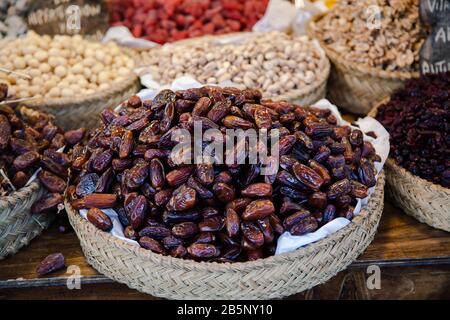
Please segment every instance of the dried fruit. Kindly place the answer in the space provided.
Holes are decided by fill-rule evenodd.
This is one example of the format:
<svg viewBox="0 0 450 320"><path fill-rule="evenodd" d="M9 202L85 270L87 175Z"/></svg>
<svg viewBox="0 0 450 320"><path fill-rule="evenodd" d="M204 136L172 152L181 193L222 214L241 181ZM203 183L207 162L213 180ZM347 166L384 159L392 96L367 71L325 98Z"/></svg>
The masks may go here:
<svg viewBox="0 0 450 320"><path fill-rule="evenodd" d="M48 256L42 261L39 264L36 269L36 273L37 272L39 276L42 276L61 269L65 268L65 260L64 256L60 253L55 253Z"/></svg>
<svg viewBox="0 0 450 320"><path fill-rule="evenodd" d="M40 172L38 176L39 180L44 186L48 190L53 193L63 193L66 187L66 184L64 180L53 174L47 171L44 170Z"/></svg>
<svg viewBox="0 0 450 320"><path fill-rule="evenodd" d="M206 259L216 257L220 254L220 252L214 245L210 244L195 243L191 245L187 248L188 253L192 256L192 257L200 259Z"/></svg>
<svg viewBox="0 0 450 320"><path fill-rule="evenodd" d="M254 220L263 219L268 216L274 213L275 212L275 208L273 204L270 200L255 200L249 204L242 215L243 220Z"/></svg>
<svg viewBox="0 0 450 320"><path fill-rule="evenodd" d="M324 179L315 171L309 167L300 163L295 163L292 168L292 171L297 179L302 183L310 188L314 190L319 190L319 189L322 185L324 183Z"/></svg>
<svg viewBox="0 0 450 320"><path fill-rule="evenodd" d="M174 257L223 263L263 258L275 254L277 239L286 231L298 235L315 231L319 227L337 217L350 217L357 198L368 193L369 187L361 183L358 171L363 166L365 179L370 180L365 167L375 161L376 155L370 143L366 141L360 142L360 133L353 134L350 126L338 131L337 119L329 111L261 99L258 91L210 86L173 92L165 89L152 101L141 101L136 96L115 111L106 112L104 125L94 131L84 147L81 143L74 148L73 175L69 194L74 208L112 208L117 212L127 238L137 240L143 248ZM261 127L267 130L267 140L254 143L249 141L235 145L229 155L238 150L257 151L261 154L272 152L274 129L279 129L281 156L270 155L256 159L257 163L251 163L249 155L245 155L245 164L220 163L180 164L173 155L172 132L180 128L185 129L194 139L195 144L207 153L212 151L209 142L226 145L230 138L226 130ZM210 141L199 142L194 135L193 121L202 121L202 130L219 129ZM145 118L149 120L147 128L133 127L133 135L123 127L133 125ZM104 167L93 166L106 154L112 154L112 160ZM120 150L125 140L126 147L121 159ZM26 143L17 148L26 150ZM190 149L182 154L193 155Z"/></svg>
<svg viewBox="0 0 450 320"><path fill-rule="evenodd" d="M138 241L141 247L147 250L151 250L152 251L159 254L166 254L166 250L164 248L161 243L156 240L146 236L139 238L139 241Z"/></svg>
<svg viewBox="0 0 450 320"><path fill-rule="evenodd" d="M111 219L103 212L100 209L96 208L92 208L88 210L87 217L88 221L90 222L98 228L103 231L107 232L111 230L113 226Z"/></svg>
<svg viewBox="0 0 450 320"><path fill-rule="evenodd" d="M63 203L63 198L61 194L57 193L53 193L46 195L41 198L32 205L31 209L31 213L34 214L46 213L51 212L56 210L58 206L59 205Z"/></svg>
<svg viewBox="0 0 450 320"><path fill-rule="evenodd" d="M377 120L381 122L390 134L390 156L396 163L416 176L450 189L450 168L449 157L450 141L449 137L450 131L449 124L450 110L448 88L450 77L450 72L433 75L431 74L407 81L403 87L392 94L390 101L378 108ZM361 170L360 181L367 186L373 185L370 169L365 161L365 170ZM362 156L375 161L373 148L368 144L364 142Z"/></svg>

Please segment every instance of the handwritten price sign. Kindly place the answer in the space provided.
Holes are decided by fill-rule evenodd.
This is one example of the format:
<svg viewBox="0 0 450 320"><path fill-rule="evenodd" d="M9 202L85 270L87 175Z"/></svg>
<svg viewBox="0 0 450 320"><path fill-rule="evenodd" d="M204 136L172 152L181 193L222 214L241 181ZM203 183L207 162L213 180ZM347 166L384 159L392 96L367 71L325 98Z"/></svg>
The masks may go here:
<svg viewBox="0 0 450 320"><path fill-rule="evenodd" d="M420 15L422 23L427 27L431 28L431 32L422 47L420 53L420 65L422 74L443 72L450 71L450 0L421 0L420 5Z"/></svg>
<svg viewBox="0 0 450 320"><path fill-rule="evenodd" d="M70 35L79 34L97 40L102 38L104 33L108 27L109 17L107 7L105 1L93 0L41 0L31 2L29 14L27 20L29 28L40 34L47 34L51 35L60 34L66 34Z"/></svg>

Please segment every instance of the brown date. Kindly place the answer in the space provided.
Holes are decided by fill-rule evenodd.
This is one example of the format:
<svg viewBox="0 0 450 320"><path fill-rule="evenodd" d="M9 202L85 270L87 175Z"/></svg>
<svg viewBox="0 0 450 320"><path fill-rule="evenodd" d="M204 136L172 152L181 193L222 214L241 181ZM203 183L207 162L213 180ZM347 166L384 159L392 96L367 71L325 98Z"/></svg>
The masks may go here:
<svg viewBox="0 0 450 320"><path fill-rule="evenodd" d="M99 229L107 232L111 230L113 226L111 219L103 212L100 209L96 208L92 208L88 210L87 217L88 221L90 222Z"/></svg>
<svg viewBox="0 0 450 320"><path fill-rule="evenodd" d="M241 228L243 236L249 241L250 241L253 246L257 247L261 247L264 243L264 235L255 223L246 221L245 221L241 223Z"/></svg>
<svg viewBox="0 0 450 320"><path fill-rule="evenodd" d="M297 236L316 231L318 227L318 223L317 222L313 217L310 217L303 220L297 224L292 227L291 226L290 232L292 235Z"/></svg>
<svg viewBox="0 0 450 320"><path fill-rule="evenodd" d="M200 259L207 259L219 256L220 252L218 248L211 244L193 243L195 244L190 245L187 249L188 252L192 257Z"/></svg>
<svg viewBox="0 0 450 320"><path fill-rule="evenodd" d="M76 209L88 209L94 207L101 209L113 208L116 204L117 196L114 194L98 194L95 193L86 195L81 199L74 200L71 205Z"/></svg>
<svg viewBox="0 0 450 320"><path fill-rule="evenodd" d="M240 220L239 216L236 212L236 211L229 207L226 211L225 217L225 221L227 233L229 237L234 237L238 235L239 234L240 224Z"/></svg>
<svg viewBox="0 0 450 320"><path fill-rule="evenodd" d="M272 187L270 184L264 183L256 183L248 186L248 187L241 191L242 196L247 197L270 197L272 194Z"/></svg>
<svg viewBox="0 0 450 320"><path fill-rule="evenodd" d="M313 190L319 190L319 189L322 185L324 183L324 179L315 171L309 167L306 166L300 163L295 163L292 168L292 170L296 178L305 185L312 189Z"/></svg>
<svg viewBox="0 0 450 320"><path fill-rule="evenodd" d="M46 195L41 198L33 204L31 208L31 212L32 214L36 214L45 213L53 211L57 209L58 205L63 203L63 198L61 194L57 193L53 193Z"/></svg>
<svg viewBox="0 0 450 320"><path fill-rule="evenodd" d="M199 232L199 228L196 223L190 222L185 222L174 225L172 229L172 234L176 237L183 239L190 238L194 236Z"/></svg>
<svg viewBox="0 0 450 320"><path fill-rule="evenodd" d="M195 207L197 200L197 195L196 191L192 188L185 186L187 185L183 185L177 189L173 192L172 196L167 204L167 209L175 211L184 211Z"/></svg>
<svg viewBox="0 0 450 320"><path fill-rule="evenodd" d="M242 218L247 221L252 220L264 219L265 217L269 216L275 212L275 208L273 204L270 200L255 200L248 205L242 215Z"/></svg>
<svg viewBox="0 0 450 320"><path fill-rule="evenodd" d="M227 203L235 199L235 188L232 186L228 184L219 182L220 183L215 183L212 188L214 193L221 202Z"/></svg>
<svg viewBox="0 0 450 320"><path fill-rule="evenodd" d="M164 248L161 243L156 240L146 236L139 238L139 241L138 241L141 247L147 250L150 250L156 253L161 254L166 254L166 250Z"/></svg>
<svg viewBox="0 0 450 320"><path fill-rule="evenodd" d="M62 179L55 175L47 171L44 170L40 172L38 176L39 180L46 189L53 193L63 193L66 187L66 182Z"/></svg>
<svg viewBox="0 0 450 320"><path fill-rule="evenodd" d="M166 175L166 180L170 187L176 187L181 185L187 181L189 177L192 173L194 168L191 166L186 166L174 170L170 172Z"/></svg>
<svg viewBox="0 0 450 320"><path fill-rule="evenodd" d="M55 253L48 256L42 261L39 264L36 269L36 273L40 276L43 276L52 272L65 268L65 259L62 253Z"/></svg>
<svg viewBox="0 0 450 320"><path fill-rule="evenodd" d="M29 151L15 158L13 163L14 167L18 170L23 170L27 169L35 164L39 161L40 157L38 152L34 151Z"/></svg>

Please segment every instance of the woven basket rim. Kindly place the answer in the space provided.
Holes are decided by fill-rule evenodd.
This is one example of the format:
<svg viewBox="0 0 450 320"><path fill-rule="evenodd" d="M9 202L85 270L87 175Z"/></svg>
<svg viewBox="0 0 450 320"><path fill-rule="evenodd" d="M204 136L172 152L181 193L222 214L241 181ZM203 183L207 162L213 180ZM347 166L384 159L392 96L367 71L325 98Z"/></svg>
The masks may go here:
<svg viewBox="0 0 450 320"><path fill-rule="evenodd" d="M213 41L219 39L225 39L228 37L247 34L251 34L254 32L246 31L242 31L240 32L234 32L225 34L217 35L206 35L200 36L179 40L172 42L167 42L162 45L157 45L159 46L149 48L143 47L129 47L121 46L121 48L125 48L134 52L135 53L139 53L144 52L149 50L158 49L166 45L168 46L189 45L195 44L202 41Z"/></svg>
<svg viewBox="0 0 450 320"><path fill-rule="evenodd" d="M84 219L80 215L70 204L67 198L65 200L65 205L67 212L77 224L81 224L84 229L88 229L91 234L97 236L101 237L103 241L112 243L110 244L132 253L140 258L152 260L169 265L174 265L180 268L199 271L232 271L237 272L252 269L265 268L268 264L277 265L282 263L287 260L291 260L298 259L316 252L326 247L331 243L338 242L343 237L350 232L360 228L364 221L369 218L373 211L375 211L378 205L375 201L375 195L384 193L385 178L384 171L380 171L375 189L368 203L354 219L345 227L331 235L323 239L291 252L276 255L254 261L227 263L223 263L186 260L158 254L127 242L108 233L100 230Z"/></svg>
<svg viewBox="0 0 450 320"><path fill-rule="evenodd" d="M324 12L318 14L314 16L307 22L306 27L306 31L309 37L318 40L322 47L326 52L328 57L332 60L334 64L344 67L354 72L361 72L359 73L370 75L374 77L391 80L399 79L404 80L419 76L420 73L417 71L412 72L402 71L389 71L374 67L369 66L361 63L357 63L346 60L343 56L331 48L321 39L316 32L317 28L316 23L325 16L328 14Z"/></svg>
<svg viewBox="0 0 450 320"><path fill-rule="evenodd" d="M450 198L450 189L434 183L420 177L416 175L414 175L403 167L398 164L392 157L388 157L386 163L389 168L398 172L408 180L414 182L414 184L419 185L422 187L428 187L434 191L447 194ZM376 118L378 112L378 108L382 105L390 101L390 97L384 99L380 102L376 104L374 108L370 111L368 115L374 118Z"/></svg>
<svg viewBox="0 0 450 320"><path fill-rule="evenodd" d="M4 210L8 207L15 206L17 202L20 199L22 199L28 195L29 195L35 192L39 189L40 185L37 181L33 181L33 182L26 186L18 190L13 192L6 196L0 197L0 215L2 214Z"/></svg>
<svg viewBox="0 0 450 320"><path fill-rule="evenodd" d="M90 103L96 101L100 101L104 100L108 97L117 95L126 90L127 88L132 86L136 82L140 80L133 71L129 71L129 76L125 77L125 81L119 82L112 82L110 87L104 90L99 91L94 93L82 96L78 96L57 98L45 98L34 99L26 102L27 107L35 108L59 109L72 107L76 105L81 105Z"/></svg>

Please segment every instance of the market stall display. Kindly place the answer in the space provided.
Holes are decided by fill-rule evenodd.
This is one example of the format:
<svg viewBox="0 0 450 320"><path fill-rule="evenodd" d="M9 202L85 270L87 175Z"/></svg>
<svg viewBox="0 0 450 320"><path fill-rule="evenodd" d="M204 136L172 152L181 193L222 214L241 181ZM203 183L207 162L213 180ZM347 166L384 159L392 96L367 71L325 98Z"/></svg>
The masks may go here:
<svg viewBox="0 0 450 320"><path fill-rule="evenodd" d="M391 156L387 163L387 180L393 197L399 206L406 212L419 220L432 226L450 232L450 155L449 151L450 143L449 135L450 103L448 92L448 87L450 83L450 73L430 75L408 81L403 89L397 91L386 101L377 106L372 112L391 134Z"/></svg>
<svg viewBox="0 0 450 320"><path fill-rule="evenodd" d="M142 51L135 60L137 64L144 67L145 81L142 81L145 86L150 79L149 86L155 83L164 86L183 76L189 76L201 83L217 85L232 85L241 89L250 88L260 88L266 98L276 97L280 99L305 104L312 104L325 96L326 84L330 70L330 64L324 53L317 44L306 37L290 36L281 32L271 32L267 33L238 36L234 40L228 39L223 42L216 39L210 39Z"/></svg>
<svg viewBox="0 0 450 320"><path fill-rule="evenodd" d="M307 34L318 39L333 64L328 91L328 95L333 102L350 112L358 114L366 114L380 98L388 96L406 80L418 75L419 51L424 40L424 32L420 26L418 6L420 0L405 0L390 2L384 0L370 1L350 1L339 1L329 12L316 16L310 23ZM368 9L375 6L380 10L378 16Z"/></svg>
<svg viewBox="0 0 450 320"><path fill-rule="evenodd" d="M142 37L147 40L162 44L179 40L207 35L217 35L245 31L250 31L254 24L262 18L267 7L269 0L234 0L230 1L216 0L204 0L200 1L184 0L154 0L146 1L112 0L110 4L112 26L122 25L128 27L136 38Z"/></svg>
<svg viewBox="0 0 450 320"><path fill-rule="evenodd" d="M118 103L137 90L137 77L131 72L134 65L133 61L114 43L101 44L85 40L80 36L40 36L30 30L26 37L5 42L0 49L0 64L6 68L29 75L31 79L20 79L5 76L10 85L10 95L15 95L19 97L34 97L27 104L32 107L37 107L56 116L58 124L66 128L75 128L80 125L87 126L95 121L95 114L101 111L105 107L114 103Z"/></svg>
<svg viewBox="0 0 450 320"><path fill-rule="evenodd" d="M263 94L255 90L240 90L233 88L204 87L179 91L163 90L151 101L143 101L134 96L115 111L105 110L102 115L103 125L93 133L87 145L74 147L72 169L75 174L69 189L66 205L71 222L92 265L105 274L140 290L161 296L176 298L182 291L185 297L201 298L210 286L203 282L213 275L229 277L230 282L221 280L211 284L219 290L214 297L263 297L272 286L260 279L260 271L275 274L271 282L280 278L275 270L289 267L298 268L311 258L309 250L277 256L266 262L269 266L262 271L258 268L277 250L283 252L276 244L279 236L299 236L314 232L325 225L330 229L334 218L354 221L335 234L331 234L317 243L315 254L323 257L315 262L314 276L303 270L303 275L286 282L286 288L269 293L269 297L282 296L314 285L345 267L369 243L378 223L383 195L383 176L373 164L383 160L361 130L338 124L338 120L331 110L297 106L287 103L261 99ZM279 129L282 133L279 142L280 168L267 175L261 175L263 164L247 165L177 164L179 153L170 153L175 144L170 138L177 129L193 130L194 122L200 122L203 129L264 129L269 131L269 136ZM346 258L331 263L321 250L330 245L330 239L337 239L338 233L346 239L338 242L336 250L346 250ZM256 285L240 292L222 290L244 276L254 277ZM167 277L175 273L183 272L179 291ZM376 188L368 204L359 215L360 199L369 197L369 188ZM198 272L189 271L193 265L185 259L211 262L206 265L200 263ZM229 267L218 263L239 262L228 275ZM276 166L273 155L268 158L267 167ZM231 156L235 156L243 145L235 145ZM357 232L359 228L367 229L363 236ZM315 274L322 267L328 271ZM264 148L260 143L253 148ZM353 241L350 248L347 237ZM145 252L139 246L156 254ZM315 281L306 280L318 276Z"/></svg>
<svg viewBox="0 0 450 320"><path fill-rule="evenodd" d="M0 105L0 258L15 253L48 226L55 217L54 213L63 202L62 194L66 186L67 170L70 163L68 156L63 151L68 149L82 139L85 133L84 129L65 132L60 128L54 125L51 118L47 115L27 108L21 108L20 113L8 105ZM1 86L2 91L7 90L7 86Z"/></svg>

